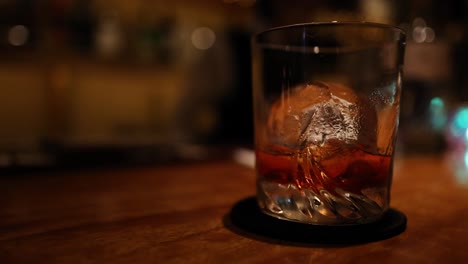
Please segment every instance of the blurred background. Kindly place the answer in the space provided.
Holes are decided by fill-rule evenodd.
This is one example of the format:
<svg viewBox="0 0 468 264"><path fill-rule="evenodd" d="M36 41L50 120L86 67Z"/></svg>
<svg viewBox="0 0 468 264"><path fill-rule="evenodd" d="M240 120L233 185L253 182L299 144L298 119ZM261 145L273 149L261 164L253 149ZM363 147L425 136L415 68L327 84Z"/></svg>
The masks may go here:
<svg viewBox="0 0 468 264"><path fill-rule="evenodd" d="M60 166L90 166L159 163L181 160L197 160L228 155L233 147L252 148L253 137L251 96L250 39L254 33L274 26L315 21L366 21L392 24L404 28L408 35L398 148L401 153L438 153L468 140L468 111L464 104L468 101L468 30L468 0L441 1L407 0L389 1L383 0L315 1L249 0L107 0L0 0L0 168L22 168Z"/></svg>

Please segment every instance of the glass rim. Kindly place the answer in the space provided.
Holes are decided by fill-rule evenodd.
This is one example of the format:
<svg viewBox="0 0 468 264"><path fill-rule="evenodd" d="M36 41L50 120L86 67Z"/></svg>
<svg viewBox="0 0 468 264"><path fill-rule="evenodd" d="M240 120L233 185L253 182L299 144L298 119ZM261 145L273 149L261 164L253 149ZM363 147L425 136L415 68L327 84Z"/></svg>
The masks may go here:
<svg viewBox="0 0 468 264"><path fill-rule="evenodd" d="M399 33L406 37L406 31L400 27L388 24L372 22L362 21L324 21L322 22L314 22L300 23L274 27L261 31L253 35L254 39L260 36L271 32L302 27L307 27L328 26L353 26L369 28L378 28L391 30Z"/></svg>

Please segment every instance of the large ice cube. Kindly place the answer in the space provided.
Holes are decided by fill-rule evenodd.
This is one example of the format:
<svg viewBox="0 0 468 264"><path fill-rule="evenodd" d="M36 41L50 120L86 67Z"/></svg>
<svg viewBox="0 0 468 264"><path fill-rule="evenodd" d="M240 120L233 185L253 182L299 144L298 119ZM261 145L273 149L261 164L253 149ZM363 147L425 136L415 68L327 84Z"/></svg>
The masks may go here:
<svg viewBox="0 0 468 264"><path fill-rule="evenodd" d="M328 152L337 150L340 145L360 144L364 147L375 146L377 123L376 110L369 101L357 95L352 89L341 84L320 82L309 84L301 85L282 94L280 98L272 105L268 121L268 129L272 143L295 149L301 149L307 146L316 146L324 150L328 148ZM326 153L314 153L314 155L322 154Z"/></svg>

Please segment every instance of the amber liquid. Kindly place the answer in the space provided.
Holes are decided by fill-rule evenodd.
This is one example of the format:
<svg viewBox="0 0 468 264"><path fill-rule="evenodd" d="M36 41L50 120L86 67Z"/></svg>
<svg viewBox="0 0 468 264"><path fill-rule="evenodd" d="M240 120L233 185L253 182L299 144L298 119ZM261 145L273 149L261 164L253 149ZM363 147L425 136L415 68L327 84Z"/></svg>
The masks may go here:
<svg viewBox="0 0 468 264"><path fill-rule="evenodd" d="M291 184L295 185L299 189L309 189L317 191L324 189L331 193L335 193L338 188L345 191L357 194L361 193L362 189L386 187L391 179L391 164L392 157L372 154L359 149L347 149L327 159L317 161L313 156L308 155L304 152L297 152L279 147L271 147L266 151L256 151L257 167L257 172L263 181L273 182L284 185Z"/></svg>

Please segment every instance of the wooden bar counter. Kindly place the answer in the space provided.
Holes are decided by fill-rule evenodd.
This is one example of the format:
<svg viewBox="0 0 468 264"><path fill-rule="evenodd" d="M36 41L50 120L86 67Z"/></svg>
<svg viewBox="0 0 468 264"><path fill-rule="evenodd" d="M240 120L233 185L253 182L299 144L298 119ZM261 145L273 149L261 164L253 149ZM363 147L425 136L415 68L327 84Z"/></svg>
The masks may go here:
<svg viewBox="0 0 468 264"><path fill-rule="evenodd" d="M379 241L361 244L328 246L319 244L299 245L259 239L232 231L223 221L235 203L247 197L255 195L255 177L253 169L230 160L223 160L126 168L66 170L8 175L0 175L0 263L315 263L468 263L468 171L464 165L464 156L456 158L446 155L433 156L409 156L396 158L391 206L405 214L408 220L406 230L397 236Z"/></svg>

